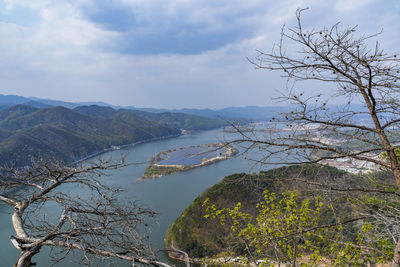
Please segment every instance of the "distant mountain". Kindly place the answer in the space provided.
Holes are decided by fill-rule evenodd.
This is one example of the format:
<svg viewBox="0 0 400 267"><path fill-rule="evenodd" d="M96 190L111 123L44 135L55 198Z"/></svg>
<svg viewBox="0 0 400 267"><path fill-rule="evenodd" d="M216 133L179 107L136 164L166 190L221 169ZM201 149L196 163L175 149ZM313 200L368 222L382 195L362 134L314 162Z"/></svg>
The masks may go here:
<svg viewBox="0 0 400 267"><path fill-rule="evenodd" d="M14 95L4 95L0 94L0 110L17 104L24 104L30 106L41 108L47 108L53 106L61 106L66 107L71 109L80 106L93 105L104 106L108 106L117 108L121 108L119 106L115 106L104 102L77 102L79 103L61 101L32 97L25 97Z"/></svg>
<svg viewBox="0 0 400 267"><path fill-rule="evenodd" d="M226 125L225 122L217 118L207 117L189 114L183 113L174 113L172 112L154 113L134 110L133 113L137 115L148 119L157 121L165 125L170 125L181 129L192 130L196 130L200 129L203 130L219 127Z"/></svg>
<svg viewBox="0 0 400 267"><path fill-rule="evenodd" d="M74 111L84 114L92 116L106 117L110 117L114 116L116 112L118 111L111 107L106 107L95 105L89 105L87 106L79 106L75 108L74 107Z"/></svg>
<svg viewBox="0 0 400 267"><path fill-rule="evenodd" d="M38 108L48 108L53 106L51 105L45 104L45 103L33 100L30 100L30 101L23 103L25 105Z"/></svg>
<svg viewBox="0 0 400 267"><path fill-rule="evenodd" d="M209 109L169 109L171 110L164 109L144 108L140 108L130 107L131 109L150 112L155 113L163 113L167 112L180 113L190 114L199 116L215 118L221 118L228 121L240 121L244 122L259 121L265 121L269 120L280 112L287 112L290 108L286 106L260 107L256 106L248 106L246 107L230 107L222 109L215 109L217 110Z"/></svg>
<svg viewBox="0 0 400 267"><path fill-rule="evenodd" d="M5 107L14 105L19 104L21 104L29 101L31 100L25 97L14 95L4 95L0 94L0 106L1 106Z"/></svg>
<svg viewBox="0 0 400 267"><path fill-rule="evenodd" d="M45 99L33 97L28 98L31 100L33 100L51 106L61 106L66 107L72 109L79 106L86 106L90 105L107 106L114 107L118 108L119 106L112 105L104 102L76 102L78 103L73 102L69 102L54 100Z"/></svg>
<svg viewBox="0 0 400 267"><path fill-rule="evenodd" d="M245 107L230 107L222 109L176 109L167 109L147 108L125 107L121 109L132 110L137 111L136 115L137 114L147 117L155 118L158 116L155 114L164 114L159 116L159 118L163 118L168 121L169 114L185 114L193 115L202 117L215 118L230 121L250 122L257 121L265 121L269 120L273 117L280 113L288 112L291 109L287 106L274 106L268 107L250 106ZM83 113L85 109L88 109L88 106L85 106L80 109L81 107L74 108L76 109L82 110ZM173 120L180 119L175 115ZM93 109L92 112L99 112ZM192 117L193 121L197 118ZM103 114L102 116L107 116L107 114ZM108 112L104 110L100 112Z"/></svg>
<svg viewBox="0 0 400 267"><path fill-rule="evenodd" d="M148 108L126 107L112 105L104 102L81 102L77 103L54 100L32 97L25 97L13 95L4 95L0 94L0 110L17 104L23 104L39 108L47 108L53 106L63 106L72 109L84 106L84 107L91 106L110 107L116 109L122 109L135 110L153 113L181 113L206 117L213 118L221 118L230 121L265 121L276 115L277 112L284 112L289 109L286 107L259 107L255 106L239 107L230 107L222 109L166 109Z"/></svg>
<svg viewBox="0 0 400 267"><path fill-rule="evenodd" d="M95 105L89 106L79 106L73 110L87 115L96 116L107 117L105 118L117 117L127 121L132 121L139 117L144 118L151 121L155 121L163 125L180 129L189 130L205 130L220 127L226 125L225 122L217 118L209 118L195 115L180 113L165 112L161 113L154 113L143 111L126 109L122 109L116 110L110 107L103 107Z"/></svg>

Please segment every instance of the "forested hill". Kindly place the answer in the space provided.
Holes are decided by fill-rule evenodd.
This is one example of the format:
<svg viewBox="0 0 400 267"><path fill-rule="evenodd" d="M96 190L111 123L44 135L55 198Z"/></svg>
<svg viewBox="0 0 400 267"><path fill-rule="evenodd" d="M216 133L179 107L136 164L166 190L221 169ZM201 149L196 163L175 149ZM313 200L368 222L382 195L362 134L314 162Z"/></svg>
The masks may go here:
<svg viewBox="0 0 400 267"><path fill-rule="evenodd" d="M176 220L167 232L165 240L167 248L173 241L174 246L188 253L190 257L195 258L209 257L217 255L223 252L233 252L237 255L246 255L246 248L235 237L231 230L232 225L227 222L223 225L211 218L205 219L207 212L202 203L208 198L210 204L215 204L217 208L233 208L239 201L242 206L241 211L256 215L256 204L264 198L264 190L278 194L290 190L299 190L300 198L304 198L312 194L319 194L313 190L306 190L305 183L295 182L292 178L311 181L329 181L336 185L345 184L350 186L361 182L359 177L331 167L319 165L295 165L261 172L257 174L233 174L226 177L220 182L203 192ZM350 215L353 209L350 203L346 202L346 198L337 198L333 204L341 209L334 214L345 219ZM332 209L327 209L322 212L321 219L322 223L333 223ZM348 234L348 238L353 238L351 225L347 225L344 231Z"/></svg>
<svg viewBox="0 0 400 267"><path fill-rule="evenodd" d="M42 157L46 159L53 158L67 162L71 162L111 147L122 145L181 134L181 129L190 130L201 130L221 126L222 122L217 120L199 117L200 123L194 119L192 115L188 115L177 121L169 121L157 116L142 116L126 110L115 110L109 107L90 106L77 108L73 110L63 107L38 108L22 104L13 106L0 111L0 165L24 166L29 165L32 157ZM178 117L183 115L179 113Z"/></svg>
<svg viewBox="0 0 400 267"><path fill-rule="evenodd" d="M81 113L94 116L111 117L118 117L129 120L131 118L135 116L144 118L148 120L155 121L165 126L188 130L205 130L220 127L226 124L226 123L219 119L200 116L183 113L165 112L159 113L155 113L143 111L127 109L119 109L117 110L110 107L106 107L94 105L89 106L83 106L77 107L73 110Z"/></svg>

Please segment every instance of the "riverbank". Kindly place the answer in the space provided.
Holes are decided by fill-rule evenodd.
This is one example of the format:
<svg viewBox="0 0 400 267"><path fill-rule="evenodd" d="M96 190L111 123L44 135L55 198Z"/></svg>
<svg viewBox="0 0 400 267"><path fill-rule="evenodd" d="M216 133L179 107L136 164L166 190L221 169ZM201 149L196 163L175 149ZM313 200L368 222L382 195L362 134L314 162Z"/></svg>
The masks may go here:
<svg viewBox="0 0 400 267"><path fill-rule="evenodd" d="M180 136L184 134L179 134L177 135L172 135L161 137L147 139L140 141L123 145L117 146L111 146L111 147L100 150L82 158L71 163L70 165L74 165L101 155L106 153L118 150L125 148L132 148L137 145L156 141L165 140L171 138L175 138Z"/></svg>

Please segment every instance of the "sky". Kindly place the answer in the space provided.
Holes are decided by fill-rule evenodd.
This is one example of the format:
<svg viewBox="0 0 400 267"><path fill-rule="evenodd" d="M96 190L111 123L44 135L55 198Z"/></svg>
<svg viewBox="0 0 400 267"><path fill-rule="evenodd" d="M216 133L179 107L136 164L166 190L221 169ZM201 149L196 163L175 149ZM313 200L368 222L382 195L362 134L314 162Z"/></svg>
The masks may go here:
<svg viewBox="0 0 400 267"><path fill-rule="evenodd" d="M280 73L258 70L246 59L256 57L257 50L269 51L278 40L282 25L295 26L295 12L297 8L309 8L303 15L303 27L317 29L340 22L343 27L358 25L359 33L371 34L384 30L378 39L386 50L395 52L400 42L400 1L396 0L279 0L100 0L0 0L0 93L76 102L89 101L103 101L114 105L163 108L217 108L254 105L265 106L277 104L273 100L285 86L285 80L280 77Z"/></svg>

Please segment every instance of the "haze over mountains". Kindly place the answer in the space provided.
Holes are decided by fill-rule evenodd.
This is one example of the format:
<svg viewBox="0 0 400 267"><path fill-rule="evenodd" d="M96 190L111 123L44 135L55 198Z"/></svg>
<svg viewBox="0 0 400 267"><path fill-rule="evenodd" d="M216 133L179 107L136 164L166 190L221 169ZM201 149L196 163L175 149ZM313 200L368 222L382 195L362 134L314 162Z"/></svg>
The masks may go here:
<svg viewBox="0 0 400 267"><path fill-rule="evenodd" d="M150 112L155 113L173 112L174 113L182 113L215 118L222 118L228 120L262 121L268 120L275 115L278 110L281 112L287 109L286 107L273 106L269 107L247 106L249 107L231 107L220 109L192 109L188 108L180 109L168 109L146 108L139 108L131 106L127 107L117 106L101 102L82 102L76 103L30 97L31 98L13 95L4 95L0 94L0 109L1 109L18 104L23 104L39 108L44 108L54 106L63 106L71 109L80 106L94 105L111 107L117 109L123 108Z"/></svg>

